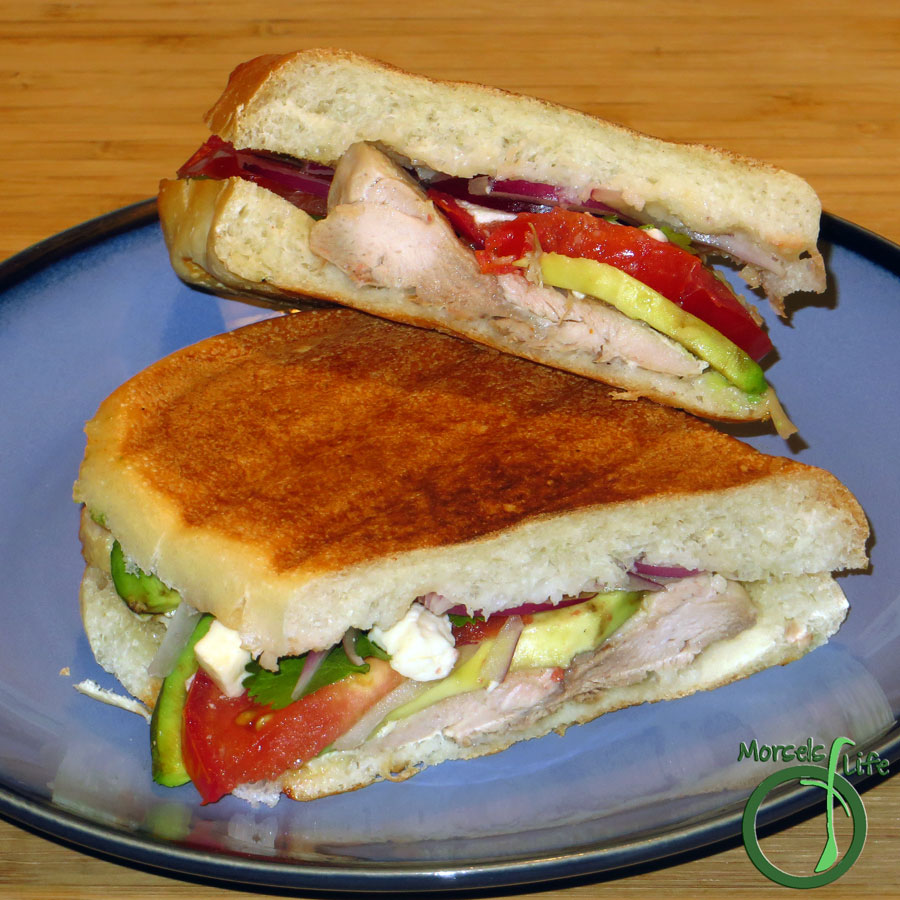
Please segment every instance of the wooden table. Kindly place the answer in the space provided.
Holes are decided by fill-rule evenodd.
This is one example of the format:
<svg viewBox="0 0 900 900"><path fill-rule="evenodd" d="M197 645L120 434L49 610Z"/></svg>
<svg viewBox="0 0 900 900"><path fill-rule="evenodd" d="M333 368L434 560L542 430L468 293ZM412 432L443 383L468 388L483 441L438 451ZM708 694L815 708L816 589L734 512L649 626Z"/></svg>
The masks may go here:
<svg viewBox="0 0 900 900"><path fill-rule="evenodd" d="M570 0L564 3L423 0L416 4L386 0L376 6L362 0L248 3L244 0L35 2L1 1L0 6L0 197L0 259L79 222L154 194L158 178L171 174L207 134L201 119L235 64L254 55L314 46L343 46L436 76L464 78L522 90L614 119L647 132L681 140L700 140L762 158L805 176L817 189L827 210L900 242L900 19L885 0L759 0L717 5L653 0ZM235 895L223 888L190 883L100 860L0 821L0 898L224 898ZM752 896L782 890L758 875L740 846L623 879L547 886L541 896L562 900L608 896ZM865 795L870 834L864 854L848 874L816 896L897 896L900 891L900 779L889 779ZM773 853L819 841L824 815L769 838Z"/></svg>

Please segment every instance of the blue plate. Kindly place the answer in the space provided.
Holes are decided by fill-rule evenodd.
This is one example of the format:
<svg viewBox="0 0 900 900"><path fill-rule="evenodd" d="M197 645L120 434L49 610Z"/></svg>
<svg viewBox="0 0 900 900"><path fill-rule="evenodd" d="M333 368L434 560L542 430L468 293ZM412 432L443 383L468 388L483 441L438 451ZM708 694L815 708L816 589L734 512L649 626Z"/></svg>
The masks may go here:
<svg viewBox="0 0 900 900"><path fill-rule="evenodd" d="M791 326L770 323L781 358L770 374L805 440L790 447L761 429L735 429L752 445L830 469L855 492L871 519L875 535L871 573L841 578L853 609L835 640L801 660L703 695L616 712L560 735L520 744L494 757L437 766L404 783L381 783L357 792L304 804L282 800L275 808L250 806L231 797L202 808L193 788L158 788L150 779L147 725L140 717L91 701L72 688L85 677L116 689L94 661L81 627L76 598L82 567L71 488L83 451L82 425L116 386L157 359L185 345L267 314L257 308L221 299L182 286L170 269L152 201L89 222L26 251L0 267L0 429L4 456L0 475L0 564L7 615L0 633L0 811L9 818L85 848L167 871L243 885L355 891L412 891L519 885L663 860L737 837L743 803L771 768L736 758L740 742L803 743L808 736L825 745L841 734L896 761L900 702L900 479L896 478L900 430L896 337L900 332L900 248L839 219L825 217L823 237L831 283L830 292L795 310ZM821 791L809 787L779 795L762 808L761 822L774 822L822 803Z"/></svg>

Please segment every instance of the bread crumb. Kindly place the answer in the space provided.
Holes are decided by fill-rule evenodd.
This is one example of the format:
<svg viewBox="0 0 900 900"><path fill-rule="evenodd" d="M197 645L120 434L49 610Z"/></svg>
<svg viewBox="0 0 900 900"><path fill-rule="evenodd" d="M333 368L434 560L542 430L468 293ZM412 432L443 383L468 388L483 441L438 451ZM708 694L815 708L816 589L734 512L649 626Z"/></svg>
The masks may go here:
<svg viewBox="0 0 900 900"><path fill-rule="evenodd" d="M113 706L138 714L150 722L151 712L144 704L137 700L118 694L113 691L103 688L93 680L88 679L73 685L76 691L108 705Z"/></svg>

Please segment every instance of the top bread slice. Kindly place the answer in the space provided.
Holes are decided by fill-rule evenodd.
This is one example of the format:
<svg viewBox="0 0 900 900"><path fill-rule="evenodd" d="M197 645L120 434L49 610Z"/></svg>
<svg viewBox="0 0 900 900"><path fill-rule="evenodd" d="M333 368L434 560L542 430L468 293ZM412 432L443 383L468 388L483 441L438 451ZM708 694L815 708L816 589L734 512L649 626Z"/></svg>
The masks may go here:
<svg viewBox="0 0 900 900"><path fill-rule="evenodd" d="M816 245L821 207L814 190L801 178L759 161L703 145L668 142L556 104L478 84L428 79L346 51L327 49L259 57L235 69L221 98L206 116L211 131L238 147L272 151L331 165L355 142L373 142L398 153L415 164L452 176L518 179L564 187L586 198L592 195L623 211L711 240L723 248L749 246L747 278L755 285L761 284L774 299L795 291L824 289L824 268Z"/></svg>
<svg viewBox="0 0 900 900"><path fill-rule="evenodd" d="M576 593L591 584L621 587L635 558L713 571L744 582L865 566L866 521L850 492L827 472L783 458L767 456L689 416L645 401L616 402L600 384L433 332L390 323L350 310L329 308L276 318L204 341L161 360L113 392L86 427L88 441L74 496L104 523L136 565L178 590L190 605L215 614L266 662L338 642L348 627L390 626L417 596L437 592L486 613L523 601Z"/></svg>

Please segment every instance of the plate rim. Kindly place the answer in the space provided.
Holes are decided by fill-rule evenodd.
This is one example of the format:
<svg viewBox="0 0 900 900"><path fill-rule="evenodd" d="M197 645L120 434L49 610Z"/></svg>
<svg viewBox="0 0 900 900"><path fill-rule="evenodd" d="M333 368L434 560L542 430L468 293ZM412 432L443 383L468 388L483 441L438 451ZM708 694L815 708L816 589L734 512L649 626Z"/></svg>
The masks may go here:
<svg viewBox="0 0 900 900"><path fill-rule="evenodd" d="M221 853L136 835L81 816L14 787L0 770L0 817L85 852L95 852L115 863L142 866L165 875L194 877L235 886L366 892L433 892L523 886L588 876L622 877L637 866L654 867L674 864L682 857L713 852L735 842L741 833L742 803L733 804L687 825L664 829L649 837L636 834L623 843L602 843L518 859L509 857L472 863L439 861L375 863L348 859L340 864ZM126 232L149 226L159 220L155 196L106 213L51 236L0 262L0 293L67 258ZM823 211L819 241L854 251L871 263L900 277L900 244L838 216ZM768 833L817 814L814 805L821 797L815 787L798 787L774 796L759 808L758 829ZM895 765L900 759L900 720L896 719L888 730L864 747ZM878 779L856 776L849 779L860 792L878 783Z"/></svg>

